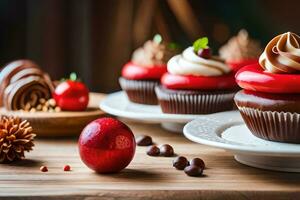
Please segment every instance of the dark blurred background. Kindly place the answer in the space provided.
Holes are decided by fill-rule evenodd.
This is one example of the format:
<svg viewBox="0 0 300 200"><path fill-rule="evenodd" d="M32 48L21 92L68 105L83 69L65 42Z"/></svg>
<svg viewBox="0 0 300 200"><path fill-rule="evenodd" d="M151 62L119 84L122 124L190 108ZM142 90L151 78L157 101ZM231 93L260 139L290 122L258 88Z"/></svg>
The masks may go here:
<svg viewBox="0 0 300 200"><path fill-rule="evenodd" d="M161 33L165 40L178 42L184 47L190 45L192 41L202 36L208 36L216 54L219 47L242 28L246 28L252 37L260 40L263 45L274 36L282 32L291 31L299 33L300 29L299 23L300 15L299 9L300 1L296 0L251 0L245 1L233 0L120 0L0 0L0 62L1 66L8 62L22 58L28 58L34 60L55 79L66 77L71 72L76 72L92 91L105 92L111 92L119 89L118 79L122 65L130 59L132 51L137 47L143 44L145 40L152 38L155 33Z"/></svg>

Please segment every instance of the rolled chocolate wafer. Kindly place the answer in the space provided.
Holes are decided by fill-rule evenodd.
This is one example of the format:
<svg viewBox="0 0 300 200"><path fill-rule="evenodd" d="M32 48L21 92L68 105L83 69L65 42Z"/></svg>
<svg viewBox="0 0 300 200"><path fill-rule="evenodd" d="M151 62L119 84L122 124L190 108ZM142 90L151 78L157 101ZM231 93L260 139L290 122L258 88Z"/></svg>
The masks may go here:
<svg viewBox="0 0 300 200"><path fill-rule="evenodd" d="M0 97L3 97L4 92L6 88L11 82L12 77L17 73L22 70L30 68L37 68L38 70L38 65L33 62L29 60L18 60L10 63L5 66L4 67L1 71L0 76ZM0 107L3 106L3 98L0 98Z"/></svg>
<svg viewBox="0 0 300 200"><path fill-rule="evenodd" d="M52 93L54 90L53 84L49 76L40 69L34 62L27 60L20 60L9 63L1 72L0 75L0 106L4 106L8 110L25 110L29 111L32 107L33 108L39 104L39 99L42 98L46 100L50 98Z"/></svg>
<svg viewBox="0 0 300 200"><path fill-rule="evenodd" d="M39 103L39 99L43 98L47 99L51 98L51 90L49 84L46 80L41 77L37 76L30 76L21 79L9 85L6 89L4 95L4 104L6 109L9 110L24 110L29 104L29 107L36 107Z"/></svg>

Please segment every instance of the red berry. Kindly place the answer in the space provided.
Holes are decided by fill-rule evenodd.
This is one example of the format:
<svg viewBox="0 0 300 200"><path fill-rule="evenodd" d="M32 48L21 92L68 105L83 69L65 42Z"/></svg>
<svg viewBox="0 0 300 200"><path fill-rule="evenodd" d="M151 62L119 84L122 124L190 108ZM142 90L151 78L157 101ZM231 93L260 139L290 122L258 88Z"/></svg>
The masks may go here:
<svg viewBox="0 0 300 200"><path fill-rule="evenodd" d="M45 166L41 166L40 169L41 172L48 172L48 168Z"/></svg>
<svg viewBox="0 0 300 200"><path fill-rule="evenodd" d="M68 165L65 165L63 169L65 171L70 171L71 169L72 168Z"/></svg>
<svg viewBox="0 0 300 200"><path fill-rule="evenodd" d="M80 156L83 162L90 168L99 173L111 173L118 172L126 167L131 161L135 153L136 144L134 136L132 132L128 126L116 119L112 118L101 118L92 122L85 127L80 136L78 144Z"/></svg>
<svg viewBox="0 0 300 200"><path fill-rule="evenodd" d="M206 49L201 49L197 52L198 56L203 57L201 58L209 59L211 56L211 49L209 48L204 48Z"/></svg>
<svg viewBox="0 0 300 200"><path fill-rule="evenodd" d="M86 109L88 105L89 99L89 91L87 87L82 83L78 81L67 80L67 81L60 83L56 88L54 92L53 97L55 100L57 104L62 110L71 111L82 111Z"/></svg>

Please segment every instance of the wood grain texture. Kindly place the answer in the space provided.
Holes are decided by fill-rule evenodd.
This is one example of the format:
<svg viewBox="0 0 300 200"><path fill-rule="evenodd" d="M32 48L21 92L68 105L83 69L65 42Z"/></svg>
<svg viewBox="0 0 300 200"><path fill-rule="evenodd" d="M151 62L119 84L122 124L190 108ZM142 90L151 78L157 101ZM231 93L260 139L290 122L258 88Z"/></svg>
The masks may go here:
<svg viewBox="0 0 300 200"><path fill-rule="evenodd" d="M15 111L8 111L3 108L0 109L0 115L15 116L19 117L24 120L28 120L33 128L35 133L40 137L61 137L79 135L83 127L88 123L104 115L104 112L99 109L98 105L100 101L104 98L104 95L99 93L90 93L90 100L88 109L86 111L74 112L67 112L63 111L55 113L45 112L35 112L35 113Z"/></svg>
<svg viewBox="0 0 300 200"><path fill-rule="evenodd" d="M120 173L103 175L97 174L88 169L80 160L77 148L77 138L45 140L37 140L35 149L30 153L26 154L27 160L7 165L0 165L0 199L8 199L12 197L19 199L58 199L87 200L102 199L106 200L133 199L143 200L148 199L171 199L175 200L184 199L255 199L300 199L300 174L266 171L245 166L234 161L233 156L225 151L190 142L180 134L171 133L162 129L159 125L139 124L127 121L126 123L130 126L136 135L141 134L151 135L155 143L160 144L168 143L173 145L176 153L190 158L200 157L205 160L207 167L204 177L195 178L186 176L183 171L178 171L171 166L174 158L156 157L150 157L145 154L146 147L138 147L134 159L130 165ZM61 168L66 164L70 164L73 170L65 173ZM43 173L38 170L41 165L48 165L49 172Z"/></svg>

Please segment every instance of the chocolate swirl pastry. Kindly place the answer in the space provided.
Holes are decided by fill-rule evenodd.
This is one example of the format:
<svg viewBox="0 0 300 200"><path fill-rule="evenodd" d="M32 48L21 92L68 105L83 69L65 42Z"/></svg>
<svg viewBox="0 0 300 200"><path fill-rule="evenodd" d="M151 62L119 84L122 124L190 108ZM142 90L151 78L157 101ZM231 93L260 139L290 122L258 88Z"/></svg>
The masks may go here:
<svg viewBox="0 0 300 200"><path fill-rule="evenodd" d="M259 60L260 65L267 71L273 73L300 73L300 38L296 33L287 32L276 37L271 40L267 45Z"/></svg>
<svg viewBox="0 0 300 200"><path fill-rule="evenodd" d="M0 106L3 106L3 100L4 92L7 87L11 82L12 77L18 72L24 69L33 68L38 68L37 64L29 60L18 60L10 63L3 67L0 74L0 97L3 97L1 98L0 99Z"/></svg>
<svg viewBox="0 0 300 200"><path fill-rule="evenodd" d="M3 106L8 110L24 110L24 109L28 103L32 107L33 107L38 105L41 98L47 99L51 98L51 95L54 88L53 87L50 77L41 70L37 65L30 61L26 60L19 60L9 64L1 71L0 76L0 86L1 106Z"/></svg>

